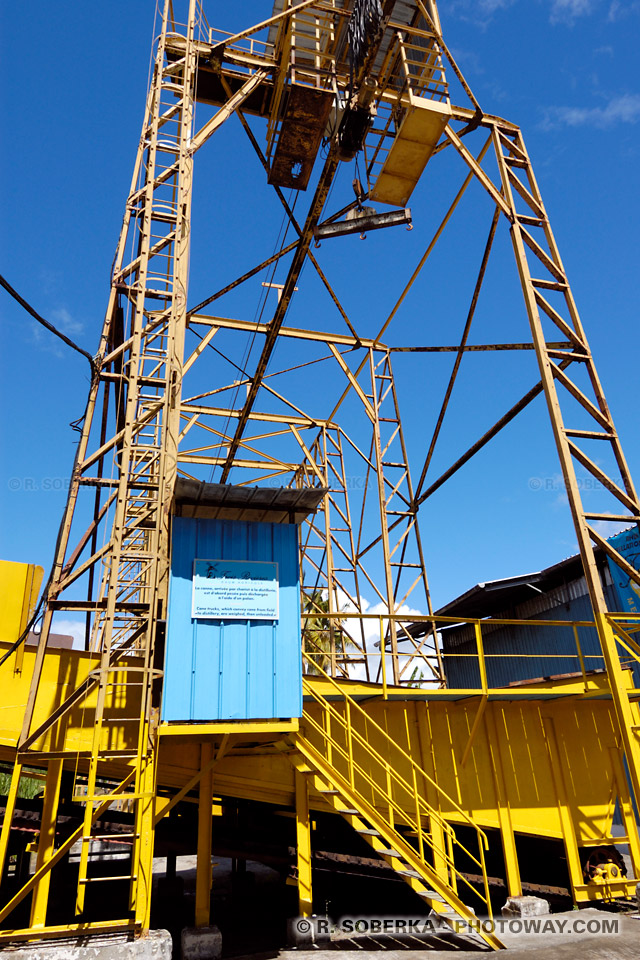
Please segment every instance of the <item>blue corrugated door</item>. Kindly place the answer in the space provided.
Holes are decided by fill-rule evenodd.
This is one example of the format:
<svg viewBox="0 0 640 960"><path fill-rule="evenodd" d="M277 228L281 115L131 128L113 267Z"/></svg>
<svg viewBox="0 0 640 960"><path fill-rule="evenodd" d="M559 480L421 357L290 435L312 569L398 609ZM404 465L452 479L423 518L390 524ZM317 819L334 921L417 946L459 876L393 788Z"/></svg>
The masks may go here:
<svg viewBox="0 0 640 960"><path fill-rule="evenodd" d="M164 678L163 721L200 721L283 718L300 717L302 708L300 614L297 525L279 524L173 517L172 558ZM278 564L279 598L279 616L277 621L195 619L191 618L193 565L195 559L238 561L265 561Z"/></svg>

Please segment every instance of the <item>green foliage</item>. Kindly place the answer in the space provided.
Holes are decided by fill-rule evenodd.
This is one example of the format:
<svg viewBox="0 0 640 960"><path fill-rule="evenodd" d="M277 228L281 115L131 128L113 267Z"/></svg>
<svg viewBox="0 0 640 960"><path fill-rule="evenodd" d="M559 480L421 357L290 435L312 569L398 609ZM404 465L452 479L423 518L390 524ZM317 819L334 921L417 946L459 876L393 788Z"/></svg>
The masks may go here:
<svg viewBox="0 0 640 960"><path fill-rule="evenodd" d="M20 782L17 795L19 798L32 799L38 796L43 790L43 784L39 779L35 779L27 776L23 776ZM7 796L10 787L11 779L11 775L7 773L0 773L0 796Z"/></svg>
<svg viewBox="0 0 640 960"><path fill-rule="evenodd" d="M420 667L416 665L413 670L407 684L408 687L420 687L422 682L426 679Z"/></svg>
<svg viewBox="0 0 640 960"><path fill-rule="evenodd" d="M320 675L322 671L330 673L332 648L328 598L324 596L322 590L315 590L310 594L302 596L302 613L310 615L303 620L302 631L303 650L312 660L305 660L305 672L309 674ZM333 619L333 632L334 652L336 657L344 656L349 647L353 646L352 642L344 632L342 625L339 620Z"/></svg>

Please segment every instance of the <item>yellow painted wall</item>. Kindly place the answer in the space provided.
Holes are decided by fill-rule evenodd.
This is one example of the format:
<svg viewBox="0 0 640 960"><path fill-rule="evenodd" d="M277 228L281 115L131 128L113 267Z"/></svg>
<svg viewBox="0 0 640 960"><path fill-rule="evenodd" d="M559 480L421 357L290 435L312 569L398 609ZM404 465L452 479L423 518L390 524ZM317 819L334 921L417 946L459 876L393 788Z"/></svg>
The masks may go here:
<svg viewBox="0 0 640 960"><path fill-rule="evenodd" d="M371 718L437 783L437 789L425 779L419 786L427 802L455 827L461 819L456 803L482 828L499 828L500 790L516 833L556 838L586 846L609 837L621 764L613 705L608 696L606 675L597 675L589 680L590 692L571 681L556 683L553 698L501 700L503 689L488 702L464 766L462 762L480 702L479 696L451 699L452 691L434 691L422 699L364 699L352 722L369 744L383 755L391 749L386 739L371 722ZM286 756L274 746L278 733L242 731L232 734L231 748L213 770L215 794L292 806L294 802L294 772ZM98 664L98 656L81 651L55 649L47 655L34 718L35 729ZM0 668L0 759L14 759L36 650L27 648L22 671L17 671L15 653ZM172 736L166 727L160 726L158 782L161 787L180 788L199 770L203 730L194 724L193 735ZM65 723L53 728L34 748L89 750L96 690L70 712ZM114 687L108 696L107 717L135 717L139 709L138 688ZM354 757L361 770L356 786L370 802L377 802L364 774L381 776L369 753L355 744ZM134 724L106 723L104 746L122 750L133 744ZM307 702L299 731L318 749L325 749L311 719L320 720L319 705ZM407 782L412 778L411 764L394 753L393 766ZM311 809L327 810L326 800L311 791ZM344 760L338 751L332 759L336 771L346 775ZM558 761L551 763L550 736L557 742ZM219 742L222 736L209 726L206 739ZM67 763L82 771L84 759L72 757ZM343 711L344 701L333 699L334 708ZM566 800L564 826L561 817L562 797ZM341 727L331 732L339 744ZM574 871L574 884L579 882L579 865ZM123 760L120 772L125 775L128 761Z"/></svg>
<svg viewBox="0 0 640 960"><path fill-rule="evenodd" d="M33 614L43 576L43 568L36 565L0 560L0 642L12 643L21 635Z"/></svg>

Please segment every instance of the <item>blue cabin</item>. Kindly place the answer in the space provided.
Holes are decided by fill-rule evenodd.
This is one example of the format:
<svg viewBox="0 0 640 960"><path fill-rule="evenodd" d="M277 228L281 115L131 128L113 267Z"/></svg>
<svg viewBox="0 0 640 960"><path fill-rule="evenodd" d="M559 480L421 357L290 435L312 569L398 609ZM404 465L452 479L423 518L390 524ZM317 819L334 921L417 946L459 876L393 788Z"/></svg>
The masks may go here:
<svg viewBox="0 0 640 960"><path fill-rule="evenodd" d="M281 489L212 484L180 479L177 483L172 528L172 545L162 713L163 722L208 722L236 720L287 719L302 716L302 677L300 620L299 523L318 506L325 489Z"/></svg>

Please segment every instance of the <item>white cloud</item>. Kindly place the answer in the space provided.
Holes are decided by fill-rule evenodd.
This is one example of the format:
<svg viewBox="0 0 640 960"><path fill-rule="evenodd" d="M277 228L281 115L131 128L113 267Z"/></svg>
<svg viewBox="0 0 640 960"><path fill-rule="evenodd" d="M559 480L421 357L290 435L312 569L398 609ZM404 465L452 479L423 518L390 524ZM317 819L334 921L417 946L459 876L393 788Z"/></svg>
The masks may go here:
<svg viewBox="0 0 640 960"><path fill-rule="evenodd" d="M591 107L550 107L546 108L544 117L541 123L541 127L548 130L563 127L574 127L589 126L600 129L608 128L620 123L636 123L640 118L640 94L624 94L610 100L605 106Z"/></svg>
<svg viewBox="0 0 640 960"><path fill-rule="evenodd" d="M37 347L59 358L65 357L69 349L49 331L33 319L28 318L27 323L32 340ZM84 332L84 324L76 320L65 307L60 307L44 312L44 317L55 327L70 338L74 339Z"/></svg>
<svg viewBox="0 0 640 960"><path fill-rule="evenodd" d="M73 647L76 649L84 649L85 641L85 622L76 620L66 619L59 619L55 618L53 623L52 632L64 635L71 635L73 638Z"/></svg>
<svg viewBox="0 0 640 960"><path fill-rule="evenodd" d="M610 4L607 18L610 22L614 22L627 16L633 14L640 12L640 2L636 0L624 2L624 0L613 0Z"/></svg>
<svg viewBox="0 0 640 960"><path fill-rule="evenodd" d="M552 24L560 24L573 25L578 18L593 15L597 10L606 15L606 19L610 22L619 20L626 16L640 12L640 0L610 0L605 4L604 0L549 0L549 19ZM448 6L448 12L458 16L462 19L471 21L484 27L495 14L512 6L517 0L452 0Z"/></svg>
<svg viewBox="0 0 640 960"><path fill-rule="evenodd" d="M601 536L606 539L611 537L630 527L629 522L621 522L613 520L596 520L590 524L595 531Z"/></svg>
<svg viewBox="0 0 640 960"><path fill-rule="evenodd" d="M64 306L50 312L51 322L69 337L82 333L84 329L84 324L74 319L68 310Z"/></svg>
<svg viewBox="0 0 640 960"><path fill-rule="evenodd" d="M592 14L595 4L594 0L552 0L550 16L551 23L564 22L572 23L578 17Z"/></svg>
<svg viewBox="0 0 640 960"><path fill-rule="evenodd" d="M456 16L463 20L472 22L481 28L485 28L496 13L513 5L517 0L451 0L447 10L448 14Z"/></svg>
<svg viewBox="0 0 640 960"><path fill-rule="evenodd" d="M515 0L481 0L478 4L479 8L490 15L497 10L510 7Z"/></svg>
<svg viewBox="0 0 640 960"><path fill-rule="evenodd" d="M362 620L368 658L370 679L377 680L382 658L379 654L380 632L380 620L372 618ZM387 632L388 622L385 618L388 611L387 604L380 601L374 604L362 596L360 600L362 614L383 616L383 631ZM402 639L402 630L398 632L399 649L398 665L401 670L409 658L408 654L414 652L411 643ZM406 618L405 627L414 617L425 615L425 611L403 604L397 612ZM349 678L355 680L366 680L366 669L364 663L356 663L349 666ZM422 673L423 679L433 679L432 674L427 664L419 658L413 662L418 668L418 674ZM357 612L354 606L344 594L338 597L341 612ZM387 653L385 664L387 680L391 684L393 675L392 657ZM354 638L358 641L361 635L359 622L354 620L346 622L353 632ZM433 652L431 644L426 643L421 652L427 654ZM413 666L401 676L404 681L409 680Z"/></svg>

